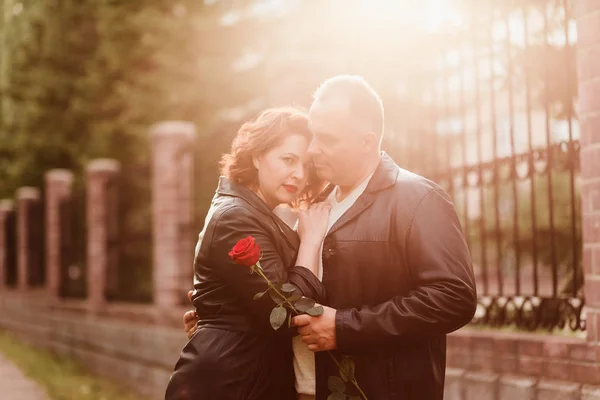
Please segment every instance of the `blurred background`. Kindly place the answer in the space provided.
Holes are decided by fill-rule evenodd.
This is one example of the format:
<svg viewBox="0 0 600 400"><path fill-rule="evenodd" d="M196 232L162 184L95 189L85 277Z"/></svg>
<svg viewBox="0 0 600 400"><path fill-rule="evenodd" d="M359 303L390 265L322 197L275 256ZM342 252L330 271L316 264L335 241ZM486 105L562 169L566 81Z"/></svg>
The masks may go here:
<svg viewBox="0 0 600 400"><path fill-rule="evenodd" d="M179 320L187 305L185 294L192 282L191 252L217 184L218 162L242 123L267 106L293 105L308 108L314 91L322 81L336 74L362 74L382 96L386 115L384 148L399 165L439 183L453 197L473 259L480 304L472 324L449 338L446 398L459 399L472 388L471 398L482 399L504 387L523 389L504 398L538 398L526 390L570 393L568 384L544 387L541 378L581 384L600 384L599 255L597 160L593 148L598 129L597 69L600 17L600 0L126 0L0 0L0 285L0 287L0 327L30 342L87 363L92 371L121 381L159 399L184 339ZM57 168L73 172L72 192L57 202L47 172ZM89 175L90 163L107 158L118 162L119 172L101 182ZM159 130L196 135L177 149L155 139ZM91 273L98 242L102 248L101 287L95 290L98 269ZM97 213L89 203L103 210L101 237L89 238ZM175 220L160 207L173 206L191 214ZM177 249L161 246L175 226ZM113 161L93 165L111 172ZM189 183L185 171L188 160L193 165ZM505 377L513 373L525 378L514 382ZM60 277L50 285L48 270ZM580 132L588 135L581 152ZM22 252L30 255L26 263L18 260ZM587 96L578 96L578 88L587 88ZM167 121L183 121L188 124L159 124ZM54 177L64 181L64 171Z"/></svg>
<svg viewBox="0 0 600 400"><path fill-rule="evenodd" d="M132 301L151 301L150 257L151 253L149 126L161 120L193 121L199 134L195 149L194 222L188 232L195 237L200 228L218 177L217 162L241 123L266 106L290 104L307 107L319 82L338 73L361 74L381 93L386 111L385 149L400 165L441 183L454 197L475 260L481 293L515 293L525 291L549 294L566 291L576 296L581 285L579 206L577 183L579 126L574 103L577 93L574 48L576 34L571 2L559 0L468 1L464 0L265 0L113 1L49 0L45 2L2 0L1 41L0 197L11 197L19 186L41 186L45 170L59 167L73 170L79 178L83 167L91 158L108 157L121 161L119 223L122 268L117 299ZM82 195L74 197L73 213L84 216ZM78 227L79 251L83 261L85 228ZM78 275L85 279L84 262ZM75 186L83 191L81 179Z"/></svg>

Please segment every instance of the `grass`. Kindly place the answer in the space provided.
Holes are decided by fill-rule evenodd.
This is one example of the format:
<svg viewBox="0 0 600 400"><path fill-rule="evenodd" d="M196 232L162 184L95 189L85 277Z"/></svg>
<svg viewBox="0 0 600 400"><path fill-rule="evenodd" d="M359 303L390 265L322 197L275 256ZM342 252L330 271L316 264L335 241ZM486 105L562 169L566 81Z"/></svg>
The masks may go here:
<svg viewBox="0 0 600 400"><path fill-rule="evenodd" d="M110 381L95 376L86 371L80 364L47 351L33 348L21 342L4 332L0 332L0 352L17 366L22 372L40 385L52 400L140 400L141 396L132 393Z"/></svg>

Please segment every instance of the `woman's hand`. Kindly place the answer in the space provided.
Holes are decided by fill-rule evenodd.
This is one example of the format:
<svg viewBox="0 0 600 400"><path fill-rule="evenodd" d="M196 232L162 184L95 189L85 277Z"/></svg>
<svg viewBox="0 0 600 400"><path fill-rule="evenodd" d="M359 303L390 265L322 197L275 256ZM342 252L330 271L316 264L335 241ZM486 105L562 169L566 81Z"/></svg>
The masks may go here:
<svg viewBox="0 0 600 400"><path fill-rule="evenodd" d="M331 206L327 203L321 202L312 204L309 209L299 211L299 218L298 233L302 243L309 243L320 247L323 240L326 235L327 231Z"/></svg>

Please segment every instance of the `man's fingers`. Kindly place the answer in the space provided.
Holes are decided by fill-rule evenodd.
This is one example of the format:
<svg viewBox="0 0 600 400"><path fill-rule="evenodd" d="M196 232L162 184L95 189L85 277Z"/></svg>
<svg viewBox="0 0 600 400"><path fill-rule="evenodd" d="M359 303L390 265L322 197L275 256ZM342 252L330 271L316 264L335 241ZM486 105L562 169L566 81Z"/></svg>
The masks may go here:
<svg viewBox="0 0 600 400"><path fill-rule="evenodd" d="M192 321L195 323L196 318L196 314L195 311L191 310L189 310L184 314L183 319L184 325L186 325Z"/></svg>
<svg viewBox="0 0 600 400"><path fill-rule="evenodd" d="M310 345L316 344L317 342L315 338L309 335L305 336L302 336L301 339L305 344Z"/></svg>
<svg viewBox="0 0 600 400"><path fill-rule="evenodd" d="M187 335L188 339L191 339L194 334L196 333L197 329L196 325L195 327L194 325L188 332L187 330Z"/></svg>
<svg viewBox="0 0 600 400"><path fill-rule="evenodd" d="M197 328L195 323L187 323L185 327L185 331L187 332L188 336L189 337Z"/></svg>
<svg viewBox="0 0 600 400"><path fill-rule="evenodd" d="M292 320L292 322L293 326L300 327L305 326L310 324L310 319L311 317L307 315L298 315L300 316L295 316Z"/></svg>
<svg viewBox="0 0 600 400"><path fill-rule="evenodd" d="M319 345L315 344L309 344L308 346L308 350L311 351L315 352L320 351Z"/></svg>
<svg viewBox="0 0 600 400"><path fill-rule="evenodd" d="M303 336L312 334L312 330L309 324L304 326L302 326L297 329L298 333Z"/></svg>

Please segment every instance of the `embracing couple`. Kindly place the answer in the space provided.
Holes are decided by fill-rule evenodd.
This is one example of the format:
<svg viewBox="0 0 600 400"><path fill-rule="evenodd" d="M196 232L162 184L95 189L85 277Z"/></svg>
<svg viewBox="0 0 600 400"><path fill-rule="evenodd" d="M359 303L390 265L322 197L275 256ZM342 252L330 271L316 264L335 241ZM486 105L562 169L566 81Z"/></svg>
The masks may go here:
<svg viewBox="0 0 600 400"><path fill-rule="evenodd" d="M476 292L471 260L456 211L449 196L435 183L399 167L381 148L385 114L380 96L364 79L354 76L338 76L325 81L315 93L308 115L291 107L267 109L239 129L229 153L223 156L221 177L196 248L194 290L190 298L195 309L183 317L189 340L177 363L166 392L166 399L289 400L302 399L439 400L443 398L447 334L469 323L476 309ZM251 235L261 250L260 266L265 277L294 285L298 295L313 299L324 308L321 316L299 315L275 331L269 322L274 303L268 295L255 300L255 294L269 289L263 276L237 264L229 254L240 239ZM353 375L363 393L348 383L343 395L336 387L333 395L330 387L342 381L327 381L341 373L331 356L353 360ZM276 215L287 206L297 214L297 222Z"/></svg>

